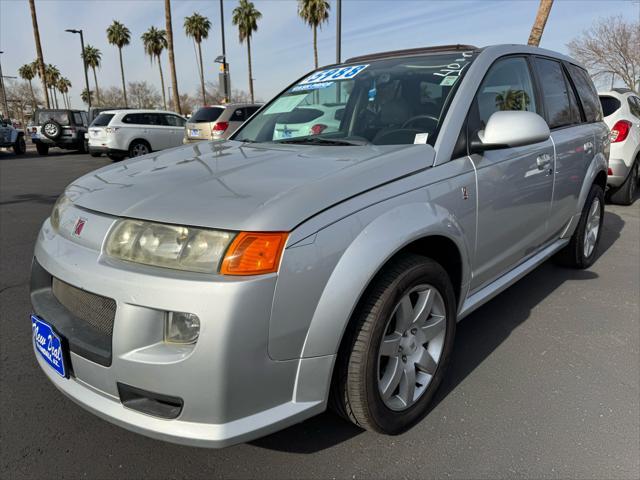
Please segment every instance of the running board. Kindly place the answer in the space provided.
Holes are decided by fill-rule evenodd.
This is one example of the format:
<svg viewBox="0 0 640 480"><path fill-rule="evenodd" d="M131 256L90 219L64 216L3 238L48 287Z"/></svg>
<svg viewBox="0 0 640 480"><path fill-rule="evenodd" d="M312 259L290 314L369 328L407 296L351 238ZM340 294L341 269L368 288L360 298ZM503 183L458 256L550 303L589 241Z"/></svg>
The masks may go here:
<svg viewBox="0 0 640 480"><path fill-rule="evenodd" d="M509 287L536 268L542 263L566 245L570 239L559 239L525 261L509 272L483 288L469 296L464 302L461 310L458 315L458 322L476 309Z"/></svg>

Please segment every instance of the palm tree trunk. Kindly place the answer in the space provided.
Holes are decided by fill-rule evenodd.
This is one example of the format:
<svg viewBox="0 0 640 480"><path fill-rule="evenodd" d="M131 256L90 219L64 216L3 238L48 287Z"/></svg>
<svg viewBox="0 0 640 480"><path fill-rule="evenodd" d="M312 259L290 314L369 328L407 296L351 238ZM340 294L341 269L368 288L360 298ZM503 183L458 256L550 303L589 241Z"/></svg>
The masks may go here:
<svg viewBox="0 0 640 480"><path fill-rule="evenodd" d="M537 47L539 46L544 29L553 4L553 0L540 0L540 2L536 17L528 41L528 45Z"/></svg>
<svg viewBox="0 0 640 480"><path fill-rule="evenodd" d="M174 111L181 115L182 113L180 103L175 63L173 43L172 25L170 0L165 0L165 14L168 49L168 53L172 87L173 107L173 111Z"/></svg>
<svg viewBox="0 0 640 480"><path fill-rule="evenodd" d="M94 81L96 89L96 93L97 101L98 104L101 104L101 101L99 89L97 79L96 71L95 67L92 67L94 77Z"/></svg>
<svg viewBox="0 0 640 480"><path fill-rule="evenodd" d="M55 87L51 87L52 93L54 100L56 110L57 109L59 108L58 100Z"/></svg>
<svg viewBox="0 0 640 480"><path fill-rule="evenodd" d="M203 107L206 103L206 95L204 77L203 68L203 64L201 46L201 42L198 42L198 49L200 68L200 73L201 87L202 95Z"/></svg>
<svg viewBox="0 0 640 480"><path fill-rule="evenodd" d="M251 55L250 36L247 36L248 59L248 63L249 83L249 87L250 93L251 103L254 103L254 90L253 85L252 68Z"/></svg>
<svg viewBox="0 0 640 480"><path fill-rule="evenodd" d="M29 84L30 91L34 112L37 107L37 105L34 92L33 90L32 81L31 79L28 80Z"/></svg>
<svg viewBox="0 0 640 480"><path fill-rule="evenodd" d="M126 87L124 71L122 55L122 50L120 46L119 49L119 56L121 71L122 84L124 103L125 103L125 107L128 108L128 102L127 98Z"/></svg>
<svg viewBox="0 0 640 480"><path fill-rule="evenodd" d="M318 67L318 59L317 38L317 28L314 24L313 29L313 41L314 57L314 61L315 69L319 68Z"/></svg>
<svg viewBox="0 0 640 480"><path fill-rule="evenodd" d="M162 57L158 56L158 62L160 74L161 86L163 101L164 108L166 111L167 107L164 82L162 69L161 62L161 58Z"/></svg>
<svg viewBox="0 0 640 480"><path fill-rule="evenodd" d="M42 51L41 45L35 5L35 0L29 0L29 3L32 20L32 24L35 42L36 46L37 56L38 63L39 75L43 84L43 91L45 99L46 108L50 108L50 103L47 89L45 72L45 68Z"/></svg>

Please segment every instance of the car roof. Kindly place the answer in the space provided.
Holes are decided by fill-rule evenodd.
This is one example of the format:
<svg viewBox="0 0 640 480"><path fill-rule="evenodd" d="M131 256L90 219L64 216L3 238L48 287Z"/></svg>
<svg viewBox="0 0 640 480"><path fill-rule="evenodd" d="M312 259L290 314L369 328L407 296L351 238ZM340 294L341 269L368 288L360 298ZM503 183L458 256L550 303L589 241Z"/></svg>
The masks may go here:
<svg viewBox="0 0 640 480"><path fill-rule="evenodd" d="M619 98L625 98L628 96L637 96L639 95L632 90L627 88L614 88L612 89L598 92L598 95L605 96L611 96Z"/></svg>
<svg viewBox="0 0 640 480"><path fill-rule="evenodd" d="M264 104L256 103L229 103L225 104L217 104L205 105L199 108L235 108L253 106L261 106Z"/></svg>
<svg viewBox="0 0 640 480"><path fill-rule="evenodd" d="M99 113L102 114L117 114L121 113L125 114L148 113L171 114L179 116L182 116L176 112L163 110L145 109L114 109L112 110L106 110Z"/></svg>

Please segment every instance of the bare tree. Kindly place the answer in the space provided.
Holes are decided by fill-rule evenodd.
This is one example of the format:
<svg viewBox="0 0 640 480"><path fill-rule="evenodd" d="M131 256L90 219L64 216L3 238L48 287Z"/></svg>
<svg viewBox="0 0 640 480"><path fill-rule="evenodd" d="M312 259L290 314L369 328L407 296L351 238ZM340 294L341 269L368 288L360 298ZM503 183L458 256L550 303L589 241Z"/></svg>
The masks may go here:
<svg viewBox="0 0 640 480"><path fill-rule="evenodd" d="M130 99L130 106L137 108L156 108L162 104L162 100L156 88L145 81L139 82L129 82L127 86L129 101Z"/></svg>
<svg viewBox="0 0 640 480"><path fill-rule="evenodd" d="M540 2L536 17L528 41L528 45L538 47L540 43L543 32L551 10L553 4L553 0L540 0Z"/></svg>
<svg viewBox="0 0 640 480"><path fill-rule="evenodd" d="M590 29L583 31L581 35L567 44L570 54L588 68L593 77L606 76L616 76L622 79L626 86L637 91L640 90L640 20L627 22L622 16L597 19Z"/></svg>

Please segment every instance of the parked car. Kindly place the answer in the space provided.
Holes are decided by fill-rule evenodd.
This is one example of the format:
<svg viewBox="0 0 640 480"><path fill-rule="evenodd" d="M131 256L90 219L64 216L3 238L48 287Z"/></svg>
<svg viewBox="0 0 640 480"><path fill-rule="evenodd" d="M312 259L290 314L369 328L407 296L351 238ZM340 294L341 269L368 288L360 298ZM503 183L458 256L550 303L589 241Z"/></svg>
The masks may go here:
<svg viewBox="0 0 640 480"><path fill-rule="evenodd" d="M87 112L80 110L58 109L38 109L34 112L31 130L31 137L32 141L36 146L38 154L43 155L47 155L50 148L55 147L71 150L86 151L85 136L88 124Z"/></svg>
<svg viewBox="0 0 640 480"><path fill-rule="evenodd" d="M0 148L12 148L16 155L23 155L26 151L26 145L23 130L15 128L10 121L7 120L0 122Z"/></svg>
<svg viewBox="0 0 640 480"><path fill-rule="evenodd" d="M88 117L89 128L93 123L93 122L101 112L115 110L125 110L130 109L125 107L117 107L93 107L89 108ZM85 133L85 139L86 149L88 152L89 133ZM92 157L99 157L103 154L100 152L95 152L90 152Z"/></svg>
<svg viewBox="0 0 640 480"><path fill-rule="evenodd" d="M89 152L93 155L105 153L113 160L121 160L127 156L134 157L181 145L186 120L178 114L168 111L144 110L113 110L101 112L94 120L89 130Z"/></svg>
<svg viewBox="0 0 640 480"><path fill-rule="evenodd" d="M565 265L586 269L596 261L603 223L609 137L596 91L586 71L571 58L548 50L512 44L479 48L458 45L382 53L352 58L341 65L322 68L296 81L253 116L226 142L201 142L105 167L73 181L56 203L36 242L31 285L34 350L39 365L56 387L86 409L120 426L152 437L190 445L221 447L268 434L324 411L329 405L358 426L388 435L405 431L425 416L452 355L456 323L552 256ZM298 108L335 103L337 98L346 105L338 131L273 140L275 125ZM62 406L50 399L52 416Z"/></svg>
<svg viewBox="0 0 640 480"><path fill-rule="evenodd" d="M631 90L624 88L617 88L612 90L599 93L599 96L604 114L604 120L611 131L611 149L609 162L608 191L608 199L614 203L629 205L634 201L640 179L640 96Z"/></svg>
<svg viewBox="0 0 640 480"><path fill-rule="evenodd" d="M274 140L289 138L298 136L326 134L338 131L340 126L340 122L345 109L345 105L340 103L319 105L301 106L286 114L280 115L277 123L274 129Z"/></svg>
<svg viewBox="0 0 640 480"><path fill-rule="evenodd" d="M184 130L184 143L191 143L206 140L218 140L227 138L246 120L254 114L259 109L261 105L257 104L245 104L238 103L233 104L206 106L201 108L189 118Z"/></svg>

